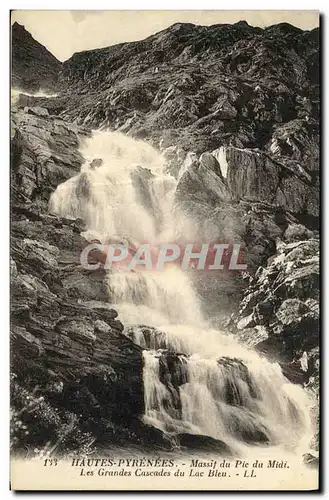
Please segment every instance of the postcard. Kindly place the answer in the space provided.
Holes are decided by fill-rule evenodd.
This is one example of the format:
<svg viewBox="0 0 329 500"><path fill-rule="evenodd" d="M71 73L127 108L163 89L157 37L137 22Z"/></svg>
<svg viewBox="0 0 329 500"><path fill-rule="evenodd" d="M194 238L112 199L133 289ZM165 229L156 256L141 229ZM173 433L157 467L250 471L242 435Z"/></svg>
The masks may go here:
<svg viewBox="0 0 329 500"><path fill-rule="evenodd" d="M319 487L319 396L320 374L319 293L320 138L319 15L318 11L39 11L17 10L11 12L11 330L11 486L12 490L193 491L289 490L316 491Z"/></svg>

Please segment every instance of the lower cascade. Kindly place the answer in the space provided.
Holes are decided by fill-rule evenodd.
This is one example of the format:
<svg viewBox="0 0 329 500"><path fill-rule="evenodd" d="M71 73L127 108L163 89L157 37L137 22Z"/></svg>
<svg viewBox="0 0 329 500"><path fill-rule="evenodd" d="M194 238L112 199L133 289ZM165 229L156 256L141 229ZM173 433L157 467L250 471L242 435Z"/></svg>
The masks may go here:
<svg viewBox="0 0 329 500"><path fill-rule="evenodd" d="M126 335L143 348L144 366L143 371L145 408L144 421L171 436L177 436L184 433L208 436L223 442L236 453L250 449L268 449L279 452L307 453L312 434L310 415L311 402L302 387L290 383L283 375L279 363L271 363L265 358L238 342L234 336L213 329L202 313L200 303L187 272L173 266L162 271L126 271L117 267L107 272L109 299L115 306L126 329ZM145 142L132 139L116 132L96 131L86 142L81 151L86 160L79 174L59 186L51 197L49 210L62 216L83 218L87 226L86 239L96 239L105 245L113 242L148 242L154 244L175 241L179 216L171 211L177 180L165 172L165 162L160 153Z"/></svg>

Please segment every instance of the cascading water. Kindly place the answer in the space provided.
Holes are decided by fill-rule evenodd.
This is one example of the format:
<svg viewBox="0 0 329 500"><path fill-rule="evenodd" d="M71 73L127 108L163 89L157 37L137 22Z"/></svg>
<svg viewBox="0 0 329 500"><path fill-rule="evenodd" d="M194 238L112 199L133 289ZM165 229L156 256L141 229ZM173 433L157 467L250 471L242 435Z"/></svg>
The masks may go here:
<svg viewBox="0 0 329 500"><path fill-rule="evenodd" d="M145 421L174 436L183 432L207 435L223 441L235 450L245 452L257 444L257 449L266 447L272 450L306 452L312 433L309 415L310 401L301 387L291 384L284 377L278 364L269 362L237 342L234 336L211 329L202 315L199 302L187 274L177 267L171 267L161 271L124 271L118 267L108 273L109 293L129 336L144 349L144 365ZM106 243L117 241L160 243L175 241L175 220L171 209L177 181L164 171L165 161L159 153L144 141L137 141L115 132L97 132L86 143L81 152L87 160L79 174L59 186L51 197L50 210L63 216L80 217L87 223L86 237Z"/></svg>
<svg viewBox="0 0 329 500"><path fill-rule="evenodd" d="M50 94L46 92L39 91L34 93L29 93L23 90L12 88L11 91L11 105L14 106L19 101L20 95L24 95L29 97L33 97L38 98L36 97L49 98L53 98L58 96L58 94Z"/></svg>

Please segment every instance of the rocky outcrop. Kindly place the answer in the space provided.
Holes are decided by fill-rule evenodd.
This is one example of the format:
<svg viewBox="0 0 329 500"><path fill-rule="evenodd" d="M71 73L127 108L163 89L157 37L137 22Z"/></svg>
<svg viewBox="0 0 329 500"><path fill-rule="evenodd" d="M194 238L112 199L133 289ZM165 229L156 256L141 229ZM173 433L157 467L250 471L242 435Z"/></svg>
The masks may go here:
<svg viewBox="0 0 329 500"><path fill-rule="evenodd" d="M266 267L260 267L251 279L240 306L239 314L235 321L237 334L241 339L275 360L279 359L288 377L298 382L305 381L318 372L319 352L319 241L313 238L291 243L277 242L278 253L270 258ZM286 232L290 233L292 229L288 228Z"/></svg>
<svg viewBox="0 0 329 500"><path fill-rule="evenodd" d="M303 168L300 161L279 156L277 158L260 151L228 147L226 151L227 173L227 183L231 191L236 197L252 199L259 201L265 201L301 216L310 216L316 218L319 214L319 175L309 170L318 166L318 158L314 163L306 161L307 168ZM298 151L302 155L302 148Z"/></svg>
<svg viewBox="0 0 329 500"><path fill-rule="evenodd" d="M118 442L128 437L139 442L143 439L142 424L138 422L139 415L143 413L142 350L123 334L123 326L117 318L117 313L108 302L108 295L103 272L87 272L80 264L80 253L87 243L81 235L84 225L82 221L62 218L49 214L47 208L49 196L56 186L78 171L83 160L77 148L84 136L83 132L56 117L52 118L42 110L30 108L13 115L12 163L11 252L11 368L15 378L14 401L23 423L33 421L33 417L23 405L24 391L42 398L49 411L58 422L58 428L65 415L73 415L74 427L85 435L91 434L91 442L107 439ZM37 438L28 423L29 434L20 439L19 446L33 446ZM60 438L57 452L67 451L65 441ZM128 423L135 420L136 433L128 430ZM47 435L40 435L39 440L43 438L47 441Z"/></svg>
<svg viewBox="0 0 329 500"><path fill-rule="evenodd" d="M77 173L83 161L82 157L78 150L79 143L78 132L83 139L84 132L75 125L65 122L56 116L50 117L46 109L38 107L23 107L13 114L11 132L12 139L11 158L11 178L12 198L14 203L32 203L46 211L50 195L58 185Z"/></svg>
<svg viewBox="0 0 329 500"><path fill-rule="evenodd" d="M177 443L183 450L187 449L189 453L198 452L206 450L214 453L218 456L230 457L234 455L232 451L228 445L222 441L213 438L209 436L200 435L185 433L181 433L175 438Z"/></svg>
<svg viewBox="0 0 329 500"><path fill-rule="evenodd" d="M124 392L132 390L135 395L141 394L140 380L141 360L140 350L122 335L123 326L117 319L117 314L106 301L107 294L103 276L97 276L82 269L79 260L79 250L83 249L85 242L79 233L81 228L73 221L64 221L56 217L40 215L26 209L24 215L13 212L12 231L12 265L16 267L12 280L12 296L11 309L13 333L13 370L23 371L25 364L33 360L47 373L51 369L64 384L64 391L70 389L70 383L80 381L82 386L90 375L110 380L106 385L108 393L104 393L105 386L94 387L101 397L100 405L109 404L107 412L113 402L115 385L120 383ZM124 388L125 369L129 366L132 378ZM29 361L25 359L28 353L26 346L32 347L29 351ZM141 399L135 408L140 410ZM133 382L135 372L135 389Z"/></svg>
<svg viewBox="0 0 329 500"><path fill-rule="evenodd" d="M250 283L240 304L240 309L231 328L242 341L258 350L271 360L279 362L283 373L291 382L305 386L314 403L311 413L316 431L312 443L313 450L318 450L319 440L319 404L320 360L319 343L320 335L319 298L320 280L319 257L319 240L313 238L303 225L289 225L284 235L286 242L277 241L277 253L269 259L266 267L259 267L255 275L250 278Z"/></svg>
<svg viewBox="0 0 329 500"><path fill-rule="evenodd" d="M314 173L309 168L309 164L303 168L300 161L286 158L277 159L265 152L257 149L250 150L231 146L211 153L203 153L199 158L196 154L188 156L178 174L179 180L175 194L175 212L177 220L177 237L187 241L209 241L241 245L242 263L247 266L247 272L253 274L259 266L266 266L267 259L276 253L278 238L288 243L311 237L318 238L319 220L319 172ZM195 283L204 302L204 307L214 319L214 313L218 308L216 301L221 303L227 312L238 306L246 281L241 273L221 274L220 278L207 275L207 279L200 280L196 275ZM218 325L222 326L221 319Z"/></svg>
<svg viewBox="0 0 329 500"><path fill-rule="evenodd" d="M11 86L15 88L29 92L35 92L39 91L55 93L59 88L58 81L58 76L61 69L62 63L55 58L45 47L35 40L27 30L21 25L15 22L12 27L11 33L12 59L12 79Z"/></svg>
<svg viewBox="0 0 329 500"><path fill-rule="evenodd" d="M181 223L177 229L178 236L189 238L193 241L210 240L215 241L220 240L226 243L240 243L245 250L245 261L248 265L249 270L256 270L259 265L265 263L267 258L275 252L277 238L282 238L288 228L299 228L298 223L306 207L295 210L291 210L298 201L287 193L287 201L286 206L277 201L279 187L280 168L276 165L261 152L254 152L232 148L228 148L227 159L227 178L223 176L214 170L217 164L205 163L204 155L193 161L179 180L175 194L175 207L178 219L182 218ZM312 198L312 188L301 180L300 184L304 190L308 189L308 203ZM276 178L278 182L270 181L270 173L268 169L272 171L272 175ZM314 188L313 202L319 195L318 191ZM193 220L193 225L185 224L186 220ZM311 230L302 226L309 234L313 234Z"/></svg>

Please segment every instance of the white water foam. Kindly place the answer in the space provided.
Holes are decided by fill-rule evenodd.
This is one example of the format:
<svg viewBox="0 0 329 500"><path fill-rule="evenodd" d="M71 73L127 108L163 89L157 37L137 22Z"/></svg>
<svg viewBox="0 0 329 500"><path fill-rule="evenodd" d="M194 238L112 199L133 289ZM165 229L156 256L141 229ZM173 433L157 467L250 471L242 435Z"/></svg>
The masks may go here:
<svg viewBox="0 0 329 500"><path fill-rule="evenodd" d="M168 352L183 353L187 381L177 388L181 405L179 417L173 415L169 408L173 393L161 378L159 365L161 356L165 355L153 338L153 350L144 350L144 365L145 421L169 433L187 432L207 435L224 441L236 449L250 450L253 446L246 444L248 432L254 435L263 431L267 438L266 444L259 445L257 449L271 448L272 452L301 454L307 451L312 432L309 414L310 401L302 388L287 382L278 364L269 362L236 341L233 336L211 329L202 315L200 305L187 274L176 266L160 272L124 272L118 269L108 273L109 295L124 325L135 325L134 341L145 347L145 339L139 325L148 325L157 329ZM177 222L171 209L177 180L164 172L165 163L163 157L150 145L115 132L97 131L80 150L86 159L80 173L57 188L50 199L50 210L58 215L84 218L87 226L86 236L97 238L104 243L115 240L156 243L172 240ZM94 158L101 158L103 163L94 169L91 163ZM227 358L230 362L222 364L217 360Z"/></svg>

